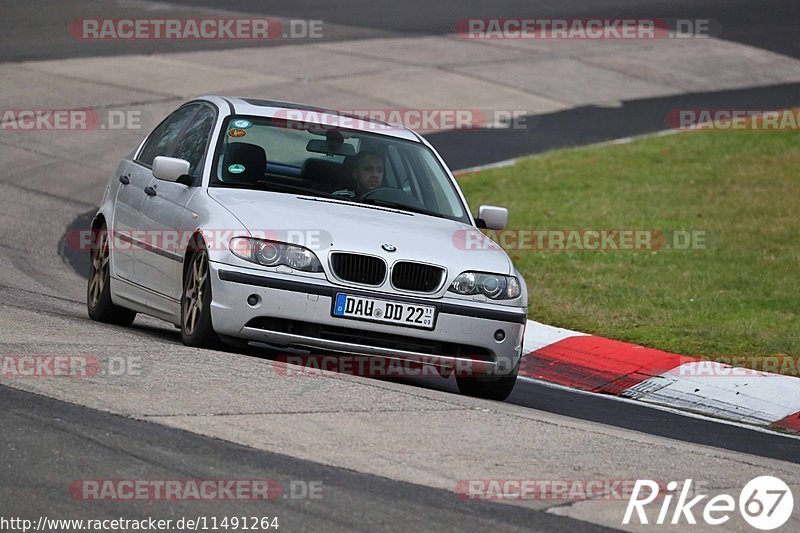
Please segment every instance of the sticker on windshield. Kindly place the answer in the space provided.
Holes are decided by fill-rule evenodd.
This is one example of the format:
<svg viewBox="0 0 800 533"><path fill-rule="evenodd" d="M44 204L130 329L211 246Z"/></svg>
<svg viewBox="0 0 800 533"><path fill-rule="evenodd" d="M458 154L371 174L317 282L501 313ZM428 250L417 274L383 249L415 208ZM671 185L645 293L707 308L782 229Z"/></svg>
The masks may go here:
<svg viewBox="0 0 800 533"><path fill-rule="evenodd" d="M243 129L233 129L229 130L228 135L231 137L238 138L243 137L247 134L246 133Z"/></svg>
<svg viewBox="0 0 800 533"><path fill-rule="evenodd" d="M240 164L233 164L228 167L228 171L233 174L239 174L245 171L245 166Z"/></svg>
<svg viewBox="0 0 800 533"><path fill-rule="evenodd" d="M252 122L248 120L242 119L239 119L232 121L231 125L235 128L244 129L250 128L252 126Z"/></svg>

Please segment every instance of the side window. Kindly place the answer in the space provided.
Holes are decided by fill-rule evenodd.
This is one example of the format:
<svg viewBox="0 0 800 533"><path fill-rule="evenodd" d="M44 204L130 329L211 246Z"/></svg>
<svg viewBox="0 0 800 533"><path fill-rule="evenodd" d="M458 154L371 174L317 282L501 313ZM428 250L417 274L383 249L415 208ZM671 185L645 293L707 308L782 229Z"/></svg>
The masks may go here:
<svg viewBox="0 0 800 533"><path fill-rule="evenodd" d="M189 174L194 175L202 161L205 154L210 133L215 121L215 114L213 110L206 106L202 106L195 116L190 121L182 137L179 141L175 151L174 157L186 160L190 163L190 169Z"/></svg>
<svg viewBox="0 0 800 533"><path fill-rule="evenodd" d="M174 112L152 132L144 146L137 160L144 164L152 166L154 160L156 156L169 156L171 150L178 135L195 113L200 106L196 104L183 107Z"/></svg>

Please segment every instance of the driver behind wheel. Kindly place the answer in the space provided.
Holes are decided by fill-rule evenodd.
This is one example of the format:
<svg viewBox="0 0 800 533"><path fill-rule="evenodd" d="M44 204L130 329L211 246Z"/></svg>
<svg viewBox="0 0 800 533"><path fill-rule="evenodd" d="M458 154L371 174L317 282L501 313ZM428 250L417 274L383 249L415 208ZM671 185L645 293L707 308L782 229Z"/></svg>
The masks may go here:
<svg viewBox="0 0 800 533"><path fill-rule="evenodd" d="M352 168L353 188L343 189L333 192L333 195L351 199L360 198L369 192L382 186L384 175L384 164L383 157L375 151L366 150L358 153L355 157L352 163Z"/></svg>

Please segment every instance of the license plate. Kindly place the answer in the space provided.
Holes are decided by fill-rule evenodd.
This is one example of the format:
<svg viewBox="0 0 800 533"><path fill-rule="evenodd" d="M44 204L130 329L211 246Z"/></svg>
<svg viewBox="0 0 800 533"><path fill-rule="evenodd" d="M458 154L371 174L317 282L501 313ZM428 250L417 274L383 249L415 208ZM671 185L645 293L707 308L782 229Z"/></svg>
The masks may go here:
<svg viewBox="0 0 800 533"><path fill-rule="evenodd" d="M368 298L341 293L337 293L332 314L337 317L350 318L428 329L433 329L435 321L435 307L408 303Z"/></svg>

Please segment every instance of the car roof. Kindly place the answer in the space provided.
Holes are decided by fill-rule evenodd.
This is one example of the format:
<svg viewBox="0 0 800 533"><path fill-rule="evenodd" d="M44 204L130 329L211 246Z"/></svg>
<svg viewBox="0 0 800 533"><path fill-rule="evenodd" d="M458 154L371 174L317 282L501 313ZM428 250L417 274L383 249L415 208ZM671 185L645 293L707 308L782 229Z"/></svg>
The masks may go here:
<svg viewBox="0 0 800 533"><path fill-rule="evenodd" d="M226 106L231 109L231 114L278 118L312 124L317 124L378 134L411 141L421 142L419 135L403 126L388 123L349 113L305 104L244 97L212 96L205 96L198 99L210 101L224 110Z"/></svg>

